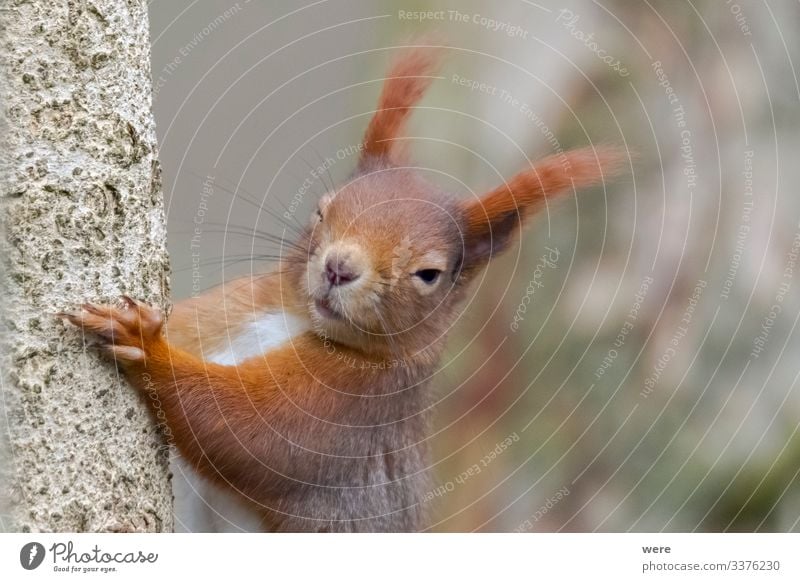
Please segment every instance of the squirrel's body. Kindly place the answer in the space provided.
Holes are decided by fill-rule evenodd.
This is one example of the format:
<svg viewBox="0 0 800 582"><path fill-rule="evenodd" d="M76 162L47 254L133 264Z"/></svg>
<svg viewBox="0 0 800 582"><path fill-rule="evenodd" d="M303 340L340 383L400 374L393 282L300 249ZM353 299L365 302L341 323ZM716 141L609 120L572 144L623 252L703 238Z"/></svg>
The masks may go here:
<svg viewBox="0 0 800 582"><path fill-rule="evenodd" d="M274 367L276 375L286 370L308 377L299 383L279 382L283 386L300 386L298 392L281 394L287 406L253 411L262 418L266 430L275 431L269 471L250 482L227 472L224 464L214 463L214 469L201 472L226 487L233 486L253 509L263 514L263 524L269 531L419 531L424 525L423 497L431 488L424 443L430 421L428 378L434 370L432 363L368 359L362 353L335 344L313 330L309 316L301 310L286 309L292 302L279 294L281 276L279 272L236 280L175 305L166 330L170 343L210 362L229 365L251 359L257 368L264 359L282 362ZM220 414L217 422L227 422ZM307 366L314 374L303 371Z"/></svg>
<svg viewBox="0 0 800 582"><path fill-rule="evenodd" d="M273 272L226 284L175 306L165 335L161 313L126 297L126 308L86 305L78 312L65 314L70 321L100 336L131 382L145 393L183 457L202 474L255 503L263 514L265 529L287 531L418 531L427 524L431 468L426 452L432 405L430 383L440 362L447 334L460 315L467 287L491 257L507 248L522 226L550 196L566 189L598 183L620 158L613 150L588 148L545 159L484 195L465 200L434 186L406 162L398 144L405 121L432 77L437 51L424 47L405 51L389 73L374 116L367 129L357 170L344 185L324 195L308 227L293 241L281 241L281 262Z"/></svg>

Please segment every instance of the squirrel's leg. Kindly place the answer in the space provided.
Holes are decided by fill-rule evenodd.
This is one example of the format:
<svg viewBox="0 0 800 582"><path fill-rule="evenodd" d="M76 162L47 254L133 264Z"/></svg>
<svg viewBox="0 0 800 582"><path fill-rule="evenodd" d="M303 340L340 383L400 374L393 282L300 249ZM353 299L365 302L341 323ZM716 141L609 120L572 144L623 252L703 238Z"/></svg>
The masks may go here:
<svg viewBox="0 0 800 582"><path fill-rule="evenodd" d="M245 492L264 482L268 475L268 448L262 440L256 442L254 435L264 435L263 421L256 410L261 407L269 379L252 367L223 366L204 361L168 343L162 333L164 318L160 311L126 297L124 309L110 306L83 305L80 311L62 314L73 324L97 335L101 340L101 348L120 365L129 381L142 391L159 419L167 423L167 437L175 444L186 459L207 476L226 482Z"/></svg>

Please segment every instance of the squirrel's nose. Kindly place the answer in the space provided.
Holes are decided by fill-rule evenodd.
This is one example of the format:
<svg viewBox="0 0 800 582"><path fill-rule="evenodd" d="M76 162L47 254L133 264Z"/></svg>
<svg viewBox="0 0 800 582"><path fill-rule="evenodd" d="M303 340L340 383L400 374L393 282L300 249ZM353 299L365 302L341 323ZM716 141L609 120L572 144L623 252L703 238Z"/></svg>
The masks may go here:
<svg viewBox="0 0 800 582"><path fill-rule="evenodd" d="M347 259L347 257L335 252L328 255L325 265L325 277L332 286L338 286L347 284L359 278L360 274L355 268Z"/></svg>

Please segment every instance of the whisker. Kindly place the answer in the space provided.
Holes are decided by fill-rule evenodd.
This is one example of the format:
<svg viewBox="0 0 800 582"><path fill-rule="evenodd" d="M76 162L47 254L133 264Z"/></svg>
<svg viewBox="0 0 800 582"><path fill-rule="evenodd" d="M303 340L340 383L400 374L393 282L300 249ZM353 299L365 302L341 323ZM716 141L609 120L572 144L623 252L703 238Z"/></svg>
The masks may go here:
<svg viewBox="0 0 800 582"><path fill-rule="evenodd" d="M231 195L234 200L239 199L246 202L258 210L263 211L277 220L282 224L299 235L299 231L296 226L288 222L280 215L262 204L250 199L241 193L230 189L220 184L218 181L215 180L211 183L222 191ZM201 176L193 172L189 172L199 179L204 181L205 179Z"/></svg>
<svg viewBox="0 0 800 582"><path fill-rule="evenodd" d="M233 267L242 263L249 261L252 263L265 262L286 262L283 257L275 256L276 257L264 256L257 256L255 257L249 256L247 257L230 260L224 257L220 260L215 262L211 262L208 266L215 264L221 265L220 267L209 272L211 274L215 274L227 267Z"/></svg>
<svg viewBox="0 0 800 582"><path fill-rule="evenodd" d="M325 189L331 192L335 191L332 182L330 185L325 183L323 176L320 174L316 176ZM317 174L318 169L313 166L302 156L298 155L298 158L305 163L313 174Z"/></svg>
<svg viewBox="0 0 800 582"><path fill-rule="evenodd" d="M279 204L289 216L289 217L295 224L297 229L296 234L298 234L304 230L305 230L305 225L301 224L295 217L294 215L284 203L279 196L274 196L273 200ZM239 190L250 196L253 201L257 198L252 194L239 185ZM301 184L302 182L297 176L292 173L288 173ZM282 222L285 226L290 227L289 223ZM286 218L285 214L281 217L275 217L281 219ZM319 198L319 192L314 194Z"/></svg>
<svg viewBox="0 0 800 582"><path fill-rule="evenodd" d="M205 232L211 234L236 235L278 244L282 247L295 250L304 253L309 252L309 248L301 244L308 240L305 235L296 241L286 237L256 230L252 230L251 228L238 225L223 225L219 223L213 223L209 222L204 224L218 228L205 229ZM182 234L190 234L194 232L193 230L176 230L175 232Z"/></svg>
<svg viewBox="0 0 800 582"><path fill-rule="evenodd" d="M330 167L325 164L325 161L322 156L319 152L313 145L309 144L309 146L317 155L323 163L321 167L324 168L326 174L327 174L329 181L331 185L331 192L334 192L336 190L335 185L336 182L333 177L330 171Z"/></svg>
<svg viewBox="0 0 800 582"><path fill-rule="evenodd" d="M306 226L300 223L295 217L295 212L291 211L282 200L278 197L274 198L278 203L291 218L298 226L302 231L306 231ZM322 194L314 192L315 196L319 199Z"/></svg>
<svg viewBox="0 0 800 582"><path fill-rule="evenodd" d="M304 265L305 261L278 255L254 254L236 254L234 255L223 255L209 258L187 266L180 266L173 269L173 272L177 273L200 266L206 267L221 264L227 261L236 264L249 260L256 262L277 262L292 265Z"/></svg>

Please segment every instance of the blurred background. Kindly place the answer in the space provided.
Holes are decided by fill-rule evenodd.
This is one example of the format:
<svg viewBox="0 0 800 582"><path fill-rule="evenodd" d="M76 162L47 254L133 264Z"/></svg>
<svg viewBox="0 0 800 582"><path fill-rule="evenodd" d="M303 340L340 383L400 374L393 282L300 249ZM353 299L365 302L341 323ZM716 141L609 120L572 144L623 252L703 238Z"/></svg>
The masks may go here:
<svg viewBox="0 0 800 582"><path fill-rule="evenodd" d="M586 144L614 143L633 151L627 177L551 204L513 250L495 262L474 289L474 302L453 333L446 360L433 385L437 394L433 500L436 531L800 531L800 338L796 328L800 311L800 163L800 91L795 63L800 52L800 7L796 2L670 1L361 1L343 0L250 2L178 0L150 4L154 98L167 203L175 301L234 277L271 267L254 257L263 251L253 229L282 235L285 228L273 213L306 222L320 194L347 177L356 162L352 153L374 108L390 53L421 32L434 31L454 49L409 126L415 162L446 188L467 196L490 188L539 157ZM248 530L248 520L177 465L176 503L180 531Z"/></svg>

